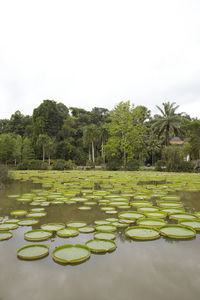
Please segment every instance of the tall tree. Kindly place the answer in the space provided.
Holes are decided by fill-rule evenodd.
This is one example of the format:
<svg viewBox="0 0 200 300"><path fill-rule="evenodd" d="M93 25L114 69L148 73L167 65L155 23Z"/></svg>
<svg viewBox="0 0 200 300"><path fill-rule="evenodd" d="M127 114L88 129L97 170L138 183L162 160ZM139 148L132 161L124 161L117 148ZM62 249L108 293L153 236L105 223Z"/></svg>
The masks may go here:
<svg viewBox="0 0 200 300"><path fill-rule="evenodd" d="M42 152L43 162L45 161L45 152L50 139L48 135L44 134L40 134L37 140L38 147L39 146L43 147L42 148Z"/></svg>
<svg viewBox="0 0 200 300"><path fill-rule="evenodd" d="M165 102L167 103L162 103L163 107L163 108L156 106L160 112L162 114L160 115L155 115L154 124L152 125L152 129L153 129L155 133L157 133L159 137L163 134L165 137L165 143L167 147L169 144L170 138L170 134L171 136L178 135L180 132L180 128L182 121L182 113L176 114L176 110L180 107L174 103L176 102L171 103L169 102Z"/></svg>

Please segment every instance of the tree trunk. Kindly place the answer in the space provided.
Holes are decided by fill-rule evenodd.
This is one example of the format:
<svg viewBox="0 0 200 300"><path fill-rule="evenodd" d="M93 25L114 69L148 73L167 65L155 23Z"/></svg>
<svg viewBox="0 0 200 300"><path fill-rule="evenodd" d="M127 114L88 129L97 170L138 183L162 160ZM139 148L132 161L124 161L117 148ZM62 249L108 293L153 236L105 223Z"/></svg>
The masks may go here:
<svg viewBox="0 0 200 300"><path fill-rule="evenodd" d="M94 148L94 142L92 140L92 158L93 164L95 161Z"/></svg>
<svg viewBox="0 0 200 300"><path fill-rule="evenodd" d="M91 161L91 156L90 147L90 143L89 145L89 161Z"/></svg>
<svg viewBox="0 0 200 300"><path fill-rule="evenodd" d="M50 155L49 154L48 161L49 166L51 162L50 158Z"/></svg>
<svg viewBox="0 0 200 300"><path fill-rule="evenodd" d="M126 169L126 150L124 145L124 169Z"/></svg>
<svg viewBox="0 0 200 300"><path fill-rule="evenodd" d="M169 131L170 127L169 129L169 124L167 124L166 133L166 146L169 146Z"/></svg>
<svg viewBox="0 0 200 300"><path fill-rule="evenodd" d="M45 147L43 145L43 163L45 160Z"/></svg>
<svg viewBox="0 0 200 300"><path fill-rule="evenodd" d="M102 139L102 143L101 147L102 151L101 149L102 153L101 151L102 156L102 160L105 165L105 159L104 148L104 144Z"/></svg>

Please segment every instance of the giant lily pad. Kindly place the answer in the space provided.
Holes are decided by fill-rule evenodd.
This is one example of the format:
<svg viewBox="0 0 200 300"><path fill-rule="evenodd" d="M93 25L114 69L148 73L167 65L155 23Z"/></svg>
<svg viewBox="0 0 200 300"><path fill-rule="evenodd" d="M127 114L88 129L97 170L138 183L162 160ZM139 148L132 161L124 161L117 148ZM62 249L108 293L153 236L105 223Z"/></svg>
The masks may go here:
<svg viewBox="0 0 200 300"><path fill-rule="evenodd" d="M95 239L93 240L89 240L86 244L90 251L96 253L110 252L116 249L116 244L111 240Z"/></svg>
<svg viewBox="0 0 200 300"><path fill-rule="evenodd" d="M18 228L18 224L12 223L1 223L0 226L0 231L1 231L4 230L2 231L12 230Z"/></svg>
<svg viewBox="0 0 200 300"><path fill-rule="evenodd" d="M18 223L18 225L23 226L31 226L37 224L39 221L35 219L23 219L25 220L20 220Z"/></svg>
<svg viewBox="0 0 200 300"><path fill-rule="evenodd" d="M116 226L112 225L98 225L95 227L97 231L107 232L111 232L116 230L117 229Z"/></svg>
<svg viewBox="0 0 200 300"><path fill-rule="evenodd" d="M66 224L68 227L79 228L83 227L87 225L85 222L80 222L82 221L78 222L67 222Z"/></svg>
<svg viewBox="0 0 200 300"><path fill-rule="evenodd" d="M59 236L62 237L73 237L78 235L79 233L79 231L77 229L73 228L64 228L59 230L55 233Z"/></svg>
<svg viewBox="0 0 200 300"><path fill-rule="evenodd" d="M187 213L178 213L174 214L170 214L169 217L171 219L179 220L188 219L197 219L197 216L193 214Z"/></svg>
<svg viewBox="0 0 200 300"><path fill-rule="evenodd" d="M145 217L144 216L144 214L137 212L133 211L130 211L126 212L121 212L118 214L119 218L128 219L135 220L141 218Z"/></svg>
<svg viewBox="0 0 200 300"><path fill-rule="evenodd" d="M173 225L169 224L171 225L166 225L160 228L160 231L162 235L173 238L181 238L179 239L191 238L195 236L196 234L195 230L189 227L180 225Z"/></svg>
<svg viewBox="0 0 200 300"><path fill-rule="evenodd" d="M135 226L131 227L130 227L125 230L125 234L129 237L133 239L144 240L152 240L156 239L160 237L159 231L157 229L149 227Z"/></svg>
<svg viewBox="0 0 200 300"><path fill-rule="evenodd" d="M178 224L191 227L195 230L198 231L200 231L200 220L183 220L178 222L180 223Z"/></svg>
<svg viewBox="0 0 200 300"><path fill-rule="evenodd" d="M159 228L165 225L167 222L161 219L151 218L146 218L142 219L139 219L137 222L138 225L143 226L149 226L155 228Z"/></svg>
<svg viewBox="0 0 200 300"><path fill-rule="evenodd" d="M40 229L36 230L29 231L24 234L24 238L29 241L40 241L45 240L52 236L52 232L50 232L46 230L38 230Z"/></svg>
<svg viewBox="0 0 200 300"><path fill-rule="evenodd" d="M13 210L15 211L11 211L10 214L14 216L23 216L27 214L27 211L25 210Z"/></svg>
<svg viewBox="0 0 200 300"><path fill-rule="evenodd" d="M41 228L44 230L53 231L57 231L61 229L65 228L65 224L61 223L49 223L41 225Z"/></svg>
<svg viewBox="0 0 200 300"><path fill-rule="evenodd" d="M31 212L27 214L27 217L30 218L36 218L34 217L38 218L46 216L48 214L45 212Z"/></svg>
<svg viewBox="0 0 200 300"><path fill-rule="evenodd" d="M117 237L116 236L114 233L110 232L97 232L94 234L94 238L97 239L109 240L113 240Z"/></svg>
<svg viewBox="0 0 200 300"><path fill-rule="evenodd" d="M6 240L10 239L13 235L12 232L6 231L1 231L0 234L0 241Z"/></svg>
<svg viewBox="0 0 200 300"><path fill-rule="evenodd" d="M80 231L78 232L85 233L91 233L95 231L95 228L91 226L84 226L86 227L82 227L78 229Z"/></svg>
<svg viewBox="0 0 200 300"><path fill-rule="evenodd" d="M45 245L39 244L35 244L37 245L30 245L23 247L22 248L18 250L17 255L20 259L29 260L34 260L42 258L48 255L49 253L49 248Z"/></svg>
<svg viewBox="0 0 200 300"><path fill-rule="evenodd" d="M88 248L86 246L82 245L63 245L54 249L53 254L53 259L57 262L66 264L69 263L77 263L82 262L86 260L90 257L90 252Z"/></svg>

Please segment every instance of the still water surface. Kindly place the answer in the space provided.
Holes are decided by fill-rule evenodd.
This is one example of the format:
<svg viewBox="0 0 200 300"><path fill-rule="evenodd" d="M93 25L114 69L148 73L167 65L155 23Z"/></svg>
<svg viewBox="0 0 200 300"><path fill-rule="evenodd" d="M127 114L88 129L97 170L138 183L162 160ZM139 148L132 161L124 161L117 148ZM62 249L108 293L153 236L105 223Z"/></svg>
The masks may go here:
<svg viewBox="0 0 200 300"><path fill-rule="evenodd" d="M162 299L187 300L193 300L200 299L200 233L195 239L183 241L177 241L170 239L162 238L152 241L135 241L125 238L124 229L118 229L116 241L117 247L116 251L102 255L92 254L90 259L84 263L72 266L68 265L64 266L54 262L51 256L54 247L67 243L76 244L82 244L93 238L93 234L80 234L76 237L65 239L56 236L54 241L49 240L39 243L49 245L50 251L49 256L40 260L32 261L23 261L18 259L16 253L19 248L33 243L24 240L24 233L29 230L39 228L41 223L54 222L85 221L91 225L95 220L109 217L97 207L93 207L91 211L78 211L75 206L62 205L45 208L48 213L36 226L20 227L13 231L13 238L7 241L0 242L0 299L5 300L39 300L60 300L64 299L75 300L108 300L112 299L119 300L141 300L145 299L152 300ZM37 184L16 182L6 190L0 192L0 216L9 216L9 212L14 209L31 208L28 204L17 203L14 199L7 198L7 193L20 194L28 192L34 188L40 188ZM185 193L182 200L188 210L200 210L200 193Z"/></svg>

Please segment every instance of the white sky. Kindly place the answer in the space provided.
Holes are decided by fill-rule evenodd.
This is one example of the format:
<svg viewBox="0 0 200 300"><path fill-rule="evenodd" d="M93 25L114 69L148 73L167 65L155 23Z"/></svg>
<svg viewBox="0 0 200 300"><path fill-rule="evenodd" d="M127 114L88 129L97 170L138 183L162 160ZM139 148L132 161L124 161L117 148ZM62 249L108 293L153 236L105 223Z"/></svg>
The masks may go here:
<svg viewBox="0 0 200 300"><path fill-rule="evenodd" d="M187 112L190 116L200 118L200 0L66 0L1 0L0 5L0 118L10 118L11 114L18 110L25 114L31 115L33 111L44 99L49 99L64 103L67 107L74 106L90 110L95 106L113 109L118 102L129 100L136 105L144 105L156 113L155 105L160 105L165 101L176 102L180 107L179 111Z"/></svg>

